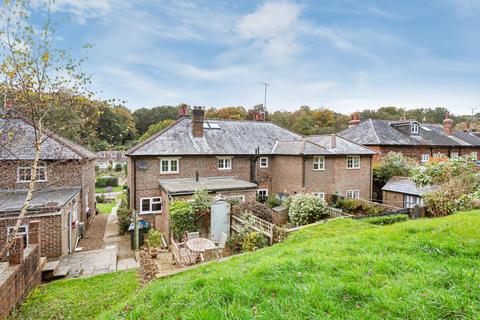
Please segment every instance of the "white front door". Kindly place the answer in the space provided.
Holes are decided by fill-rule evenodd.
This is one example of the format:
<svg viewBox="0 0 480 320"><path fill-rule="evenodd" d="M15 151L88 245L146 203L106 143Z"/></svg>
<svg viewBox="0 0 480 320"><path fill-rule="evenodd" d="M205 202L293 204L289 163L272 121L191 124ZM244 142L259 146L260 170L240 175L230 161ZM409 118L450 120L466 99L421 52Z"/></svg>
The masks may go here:
<svg viewBox="0 0 480 320"><path fill-rule="evenodd" d="M214 203L211 208L211 227L210 229L211 239L215 241L220 241L221 236L222 232L229 236L230 232L230 205L227 201L219 200Z"/></svg>

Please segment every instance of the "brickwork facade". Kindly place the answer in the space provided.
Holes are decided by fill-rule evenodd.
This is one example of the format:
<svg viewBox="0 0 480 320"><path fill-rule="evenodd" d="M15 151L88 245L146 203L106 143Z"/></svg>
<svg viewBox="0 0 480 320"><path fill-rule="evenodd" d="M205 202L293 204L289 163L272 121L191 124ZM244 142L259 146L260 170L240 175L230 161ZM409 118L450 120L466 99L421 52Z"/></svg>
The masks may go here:
<svg viewBox="0 0 480 320"><path fill-rule="evenodd" d="M382 199L383 204L403 208L404 204L404 195L401 193L394 192L388 191L383 191L382 194L383 194Z"/></svg>
<svg viewBox="0 0 480 320"><path fill-rule="evenodd" d="M402 154L415 160L420 163L422 159L422 154L429 154L431 158L435 154L441 153L449 158L453 152L458 152L459 156L469 155L473 152L477 152L477 160L480 159L480 148L468 147L442 147L420 146L372 146L366 146L370 149L378 153L378 154L374 156L374 163L379 163L381 160L381 156L386 154L389 152L397 152Z"/></svg>

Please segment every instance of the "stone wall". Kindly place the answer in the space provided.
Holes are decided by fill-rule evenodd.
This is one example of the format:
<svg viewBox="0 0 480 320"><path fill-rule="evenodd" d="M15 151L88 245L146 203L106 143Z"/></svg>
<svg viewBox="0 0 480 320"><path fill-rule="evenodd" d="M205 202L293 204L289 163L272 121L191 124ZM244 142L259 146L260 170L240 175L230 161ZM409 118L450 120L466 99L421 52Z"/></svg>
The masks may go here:
<svg viewBox="0 0 480 320"><path fill-rule="evenodd" d="M41 261L39 246L35 242L35 237L38 244L38 226L38 222L31 222L29 226L30 230L35 230L31 236L33 243L23 249L23 237L16 237L14 246L9 250L9 262L0 264L0 319L6 318L14 307L20 304L31 290L41 283L41 276L43 265Z"/></svg>

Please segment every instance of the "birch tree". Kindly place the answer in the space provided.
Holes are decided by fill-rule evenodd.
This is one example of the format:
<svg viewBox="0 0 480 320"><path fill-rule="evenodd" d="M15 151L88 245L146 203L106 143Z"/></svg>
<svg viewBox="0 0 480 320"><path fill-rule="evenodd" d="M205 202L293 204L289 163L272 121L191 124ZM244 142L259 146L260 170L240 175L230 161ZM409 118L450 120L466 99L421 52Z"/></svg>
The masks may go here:
<svg viewBox="0 0 480 320"><path fill-rule="evenodd" d="M37 0L35 4L37 10L41 10L44 20L40 25L33 23L31 18L32 4L29 0L3 0L0 15L0 72L2 84L3 97L5 104L14 104L16 112L34 128L34 137L31 147L34 151L34 158L30 160L31 170L31 178L27 188L26 197L12 231L8 236L6 245L0 249L0 257L3 257L13 244L19 228L26 215L32 199L32 195L36 188L37 170L39 164L42 145L53 132L46 130L44 125L47 115L55 108L68 106L72 100L82 96L87 97L91 96L88 86L90 82L89 77L79 69L84 59L74 59L69 50L57 47L55 43L55 31L51 17L51 1L43 1L40 8ZM6 124L0 131L0 136L9 137L9 128ZM2 143L1 148L8 148L7 143Z"/></svg>

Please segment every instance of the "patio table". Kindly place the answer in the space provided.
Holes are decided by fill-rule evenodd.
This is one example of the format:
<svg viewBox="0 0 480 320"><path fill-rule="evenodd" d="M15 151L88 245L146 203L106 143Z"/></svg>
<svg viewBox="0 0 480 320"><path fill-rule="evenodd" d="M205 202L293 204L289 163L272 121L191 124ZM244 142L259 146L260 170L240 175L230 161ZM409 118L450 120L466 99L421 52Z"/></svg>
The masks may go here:
<svg viewBox="0 0 480 320"><path fill-rule="evenodd" d="M215 243L211 240L206 238L194 238L194 239L187 240L185 244L188 249L199 256L202 261L204 260L203 253L208 250L212 250L216 248L216 247Z"/></svg>

